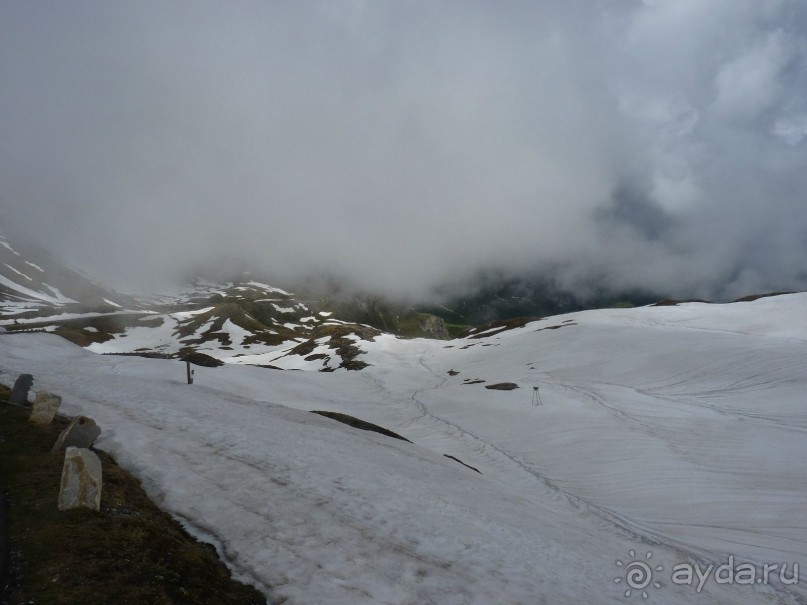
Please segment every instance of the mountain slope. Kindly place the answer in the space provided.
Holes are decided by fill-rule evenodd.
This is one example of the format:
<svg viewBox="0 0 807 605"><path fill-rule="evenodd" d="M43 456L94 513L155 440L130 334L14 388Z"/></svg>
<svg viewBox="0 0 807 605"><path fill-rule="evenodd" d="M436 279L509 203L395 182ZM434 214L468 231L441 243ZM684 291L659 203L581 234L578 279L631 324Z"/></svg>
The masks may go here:
<svg viewBox="0 0 807 605"><path fill-rule="evenodd" d="M408 336L448 337L440 318L398 305L363 299L328 301L325 297L299 296L247 277L221 284L198 280L191 286L173 294L136 299L106 289L42 251L14 243L0 235L0 325L11 331L50 331L95 352L171 356L209 356L228 363L243 363L290 369L311 369L329 372L340 369L357 370L368 364L358 358L363 352L359 343L372 339L384 329Z"/></svg>
<svg viewBox="0 0 807 605"><path fill-rule="evenodd" d="M201 283L191 290L172 297L163 297L153 313L139 318L140 325L132 325L104 340L90 344L87 348L98 353L160 353L180 357L192 351L205 354L229 363L271 366L283 369L305 369L327 371L338 369L360 369L367 364L355 359L361 352L358 342L373 338L382 332L371 327L335 319L332 312L322 310L319 301L301 301L289 292L252 280L236 283L219 284Z"/></svg>
<svg viewBox="0 0 807 605"><path fill-rule="evenodd" d="M807 386L807 294L795 294L726 305L701 304L580 312L450 342L379 335L361 344L371 365L361 372L271 372L233 364L197 371L195 385L183 385L184 367L175 361L96 356L49 335L0 334L0 357L6 381L22 370L35 373L37 387L63 393L66 412L92 414L105 430L99 443L139 476L159 503L220 544L233 568L262 586L271 599L293 603L625 603L628 584L627 564L651 551L653 584L634 585L630 598L656 603L804 603L807 599L803 583L792 584L793 563L807 561L807 485L807 413L803 399ZM730 559L762 573L764 564L789 565L756 584L718 583L712 574L701 586L673 581L672 570L683 565L721 565ZM309 409L349 414L394 431L413 444L354 429L310 413ZM484 388L505 381L519 385L509 392ZM480 470L481 475L443 456L447 453ZM532 404L536 385L541 405Z"/></svg>
<svg viewBox="0 0 807 605"><path fill-rule="evenodd" d="M65 265L43 250L33 247L10 242L4 235L0 234L0 305L4 313L18 309L28 309L46 306L57 307L101 307L109 310L133 304L133 300L103 287Z"/></svg>

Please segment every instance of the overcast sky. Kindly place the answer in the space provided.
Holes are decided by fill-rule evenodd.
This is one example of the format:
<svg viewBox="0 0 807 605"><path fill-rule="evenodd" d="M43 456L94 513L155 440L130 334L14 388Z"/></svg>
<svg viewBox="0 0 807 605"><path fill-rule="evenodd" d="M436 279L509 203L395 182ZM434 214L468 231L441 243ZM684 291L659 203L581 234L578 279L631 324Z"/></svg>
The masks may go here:
<svg viewBox="0 0 807 605"><path fill-rule="evenodd" d="M807 2L778 0L287 1L0 1L0 219L3 231L23 230L93 275L130 290L198 263L245 258L282 279L309 272L336 272L372 290L420 295L481 268L517 273L552 270L570 288L600 277L616 287L644 286L683 296L727 297L772 289L807 289Z"/></svg>

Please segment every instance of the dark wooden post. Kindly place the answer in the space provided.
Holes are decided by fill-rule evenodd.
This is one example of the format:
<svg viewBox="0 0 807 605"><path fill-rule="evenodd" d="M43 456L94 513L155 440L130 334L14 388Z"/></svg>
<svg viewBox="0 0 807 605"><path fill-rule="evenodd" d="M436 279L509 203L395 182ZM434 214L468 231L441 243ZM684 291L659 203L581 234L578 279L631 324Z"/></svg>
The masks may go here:
<svg viewBox="0 0 807 605"><path fill-rule="evenodd" d="M193 376L194 372L191 368L191 366L190 361L186 361L187 371L187 383L189 384L193 384Z"/></svg>

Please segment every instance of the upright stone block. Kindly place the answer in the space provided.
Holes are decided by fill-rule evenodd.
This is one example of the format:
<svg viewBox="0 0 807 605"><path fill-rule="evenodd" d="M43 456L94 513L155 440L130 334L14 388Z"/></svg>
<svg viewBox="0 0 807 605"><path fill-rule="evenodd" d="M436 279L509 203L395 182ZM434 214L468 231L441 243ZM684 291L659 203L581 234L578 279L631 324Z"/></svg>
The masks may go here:
<svg viewBox="0 0 807 605"><path fill-rule="evenodd" d="M86 448L90 448L101 432L101 430L92 418L80 416L73 419L67 427L62 432L59 436L51 451L55 452L68 447Z"/></svg>
<svg viewBox="0 0 807 605"><path fill-rule="evenodd" d="M102 487L102 465L97 455L88 449L71 447L66 450L61 480L60 492L58 499L58 510L67 510L80 507L85 507L96 511L100 510L100 503Z"/></svg>
<svg viewBox="0 0 807 605"><path fill-rule="evenodd" d="M12 389L9 399L10 402L17 405L28 405L28 393L33 384L34 380L32 374L21 374L16 380Z"/></svg>
<svg viewBox="0 0 807 605"><path fill-rule="evenodd" d="M59 408L62 398L58 395L53 394L46 391L39 391L33 406L32 412L29 418L30 421L39 424L50 424Z"/></svg>

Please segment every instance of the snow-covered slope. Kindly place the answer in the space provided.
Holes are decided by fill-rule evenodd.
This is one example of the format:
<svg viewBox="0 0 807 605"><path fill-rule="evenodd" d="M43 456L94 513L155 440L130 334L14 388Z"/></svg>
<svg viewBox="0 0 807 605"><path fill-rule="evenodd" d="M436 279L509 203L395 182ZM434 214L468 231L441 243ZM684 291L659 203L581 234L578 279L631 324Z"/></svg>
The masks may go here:
<svg viewBox="0 0 807 605"><path fill-rule="evenodd" d="M245 277L234 282L214 283L201 280L176 292L143 298L124 297L108 293L98 286L65 268L53 269L55 261L51 260L49 273L40 268L44 275L72 276L67 282L71 292L80 290L81 296L69 299L47 284L39 288L53 292L48 296L23 282L27 277L7 263L7 269L18 274L16 282L4 276L0 267L0 325L11 331L40 331L53 332L96 353L139 354L180 357L196 353L227 363L267 366L283 369L301 369L327 372L362 369L368 363L358 358L364 353L360 343L373 338L382 332L356 318L341 319L326 299L309 300L279 288ZM392 313L389 318L392 329L422 335L446 328L439 318L403 307L401 315ZM337 303L341 315L356 315L350 304ZM7 241L0 239L8 253L23 258Z"/></svg>
<svg viewBox="0 0 807 605"><path fill-rule="evenodd" d="M322 308L319 301L304 301L281 289L252 280L219 284L202 282L173 294L136 300L128 297L126 306L104 297L100 308L90 308L71 299L55 299L4 279L0 272L0 325L12 331L40 331L53 332L96 353L144 354L179 357L195 352L210 356L227 363L269 366L285 369L304 369L330 372L339 369L362 369L366 363L356 359L363 352L358 343L378 335L380 331L369 326L340 320ZM17 294L3 293L2 286L7 281Z"/></svg>
<svg viewBox="0 0 807 605"><path fill-rule="evenodd" d="M340 368L359 369L366 365L354 359L362 352L357 343L381 333L369 326L346 322L332 317L332 312L323 310L320 301L301 300L291 293L264 283L249 280L222 284L200 282L188 291L159 298L151 308L159 310L89 344L86 348L97 353L123 353L154 352L169 355L180 355L190 350L205 354L227 363L267 366L283 369L298 369L333 371Z"/></svg>
<svg viewBox="0 0 807 605"><path fill-rule="evenodd" d="M807 294L793 294L744 303L591 311L550 318L501 333L456 341L401 340L382 334L362 344L372 365L357 373L283 372L235 365L197 370L195 385L186 385L180 362L98 356L47 334L0 334L0 362L6 384L22 371L34 373L37 386L63 394L65 411L95 416L104 431L99 443L139 476L156 501L216 542L235 571L263 586L271 599L301 604L422 603L621 603L645 600L654 603L807 603L804 576L792 584L793 563L807 564L807 401ZM710 578L682 585L681 565L725 564L731 556L734 565L753 564L757 573L748 586L748 568L731 583ZM369 433L308 413L315 409L343 412L379 424L412 440L412 444ZM649 562L652 581L644 584L625 570ZM782 582L777 569L761 582L764 564L789 565ZM506 381L520 385L513 391L488 390L484 387ZM450 454L481 471L481 475L443 456Z"/></svg>
<svg viewBox="0 0 807 605"><path fill-rule="evenodd" d="M12 241L0 234L0 325L11 331L42 331L53 332L96 353L152 354L180 357L196 352L230 363L325 371L362 369L367 363L357 358L363 353L360 343L382 332L368 323L399 334L448 336L442 320L426 313L420 313L404 305L385 305L372 298L362 313L363 301L338 299L329 302L324 295L298 295L256 280L246 274L233 281L218 284L200 279L172 293L140 298L122 295L101 286L44 251Z"/></svg>
<svg viewBox="0 0 807 605"><path fill-rule="evenodd" d="M108 290L41 250L11 241L0 232L0 312L4 315L22 315L26 311L35 311L41 308L60 308L80 305L87 306L99 306L113 308L132 303L129 298Z"/></svg>

